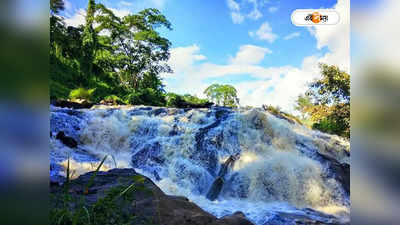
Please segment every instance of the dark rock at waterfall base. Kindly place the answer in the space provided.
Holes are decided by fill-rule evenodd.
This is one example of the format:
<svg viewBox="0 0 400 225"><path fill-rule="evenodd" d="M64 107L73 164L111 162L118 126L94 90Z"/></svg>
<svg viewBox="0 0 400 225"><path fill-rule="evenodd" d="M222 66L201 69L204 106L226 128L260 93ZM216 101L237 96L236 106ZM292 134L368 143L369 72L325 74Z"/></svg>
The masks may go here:
<svg viewBox="0 0 400 225"><path fill-rule="evenodd" d="M81 109L86 108L90 108L95 104L86 101L80 102L75 102L64 100L53 100L49 103L52 105L57 107L66 108Z"/></svg>
<svg viewBox="0 0 400 225"><path fill-rule="evenodd" d="M321 212L316 211L312 209L306 208L301 211L297 212L280 212L275 215L266 223L263 225L347 225L351 223L348 220L347 222L341 221L337 218L331 215L328 215Z"/></svg>
<svg viewBox="0 0 400 225"><path fill-rule="evenodd" d="M214 201L218 196L222 189L224 183L222 177L218 177L213 183L211 187L206 196L209 200Z"/></svg>
<svg viewBox="0 0 400 225"><path fill-rule="evenodd" d="M243 213L239 212L219 219L202 209L184 197L166 195L149 179L137 173L132 169L114 169L107 172L100 171L94 178L93 183L87 194L83 195L82 187L90 181L93 172L85 174L74 180L69 184L69 188L71 195L74 199L79 199L83 198L89 206L95 204L97 200L103 198L106 192L112 188L121 185L127 186L131 185L133 181L132 177L140 177L144 180L134 194L134 199L132 203L127 205L121 205L121 211L129 215L134 215L136 220L133 222L136 224L147 224L149 220L155 225L249 225L253 225L245 217ZM64 186L50 185L50 192L58 198L62 197ZM51 207L57 207L56 200L52 198Z"/></svg>
<svg viewBox="0 0 400 225"><path fill-rule="evenodd" d="M61 131L56 135L56 139L60 140L63 144L71 148L76 148L78 144L77 141L70 137L66 136L64 132L62 131Z"/></svg>
<svg viewBox="0 0 400 225"><path fill-rule="evenodd" d="M350 193L350 165L347 163L342 163L340 162L332 156L319 152L317 153L328 162L329 169L331 170L334 177L342 186L345 192L349 195Z"/></svg>

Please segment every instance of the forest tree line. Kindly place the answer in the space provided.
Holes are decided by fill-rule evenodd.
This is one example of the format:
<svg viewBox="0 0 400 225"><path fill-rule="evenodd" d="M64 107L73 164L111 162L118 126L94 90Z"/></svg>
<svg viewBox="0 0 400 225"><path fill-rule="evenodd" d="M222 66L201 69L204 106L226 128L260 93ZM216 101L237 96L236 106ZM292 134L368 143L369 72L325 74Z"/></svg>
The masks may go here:
<svg viewBox="0 0 400 225"><path fill-rule="evenodd" d="M212 84L203 92L207 99L202 99L189 94L181 95L173 93L167 93L160 74L173 72L167 63L170 55L171 42L160 34L157 30L161 28L172 30L172 25L159 10L151 8L121 18L115 15L110 9L94 0L88 0L85 24L77 27L66 25L63 18L60 14L64 9L64 0L50 0L50 98L54 100L61 99L83 99L92 103L109 102L116 104L146 105L176 107L209 106L211 102L217 105L231 107L239 107L239 100L236 89L230 85ZM301 119L309 124L312 128L346 137L350 137L350 75L335 66L320 64L322 78L311 83L307 92L300 96L296 103L296 108L302 115ZM277 113L281 109L272 109Z"/></svg>

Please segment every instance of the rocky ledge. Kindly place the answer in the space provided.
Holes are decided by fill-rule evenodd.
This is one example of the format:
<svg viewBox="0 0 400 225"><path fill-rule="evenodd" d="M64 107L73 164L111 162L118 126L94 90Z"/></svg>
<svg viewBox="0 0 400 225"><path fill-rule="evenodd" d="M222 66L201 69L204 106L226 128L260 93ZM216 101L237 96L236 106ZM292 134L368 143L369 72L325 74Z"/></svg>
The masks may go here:
<svg viewBox="0 0 400 225"><path fill-rule="evenodd" d="M70 182L68 189L69 195L74 199L85 199L85 203L87 208L95 204L100 199L104 198L109 190L115 187L121 186L128 187L135 182L133 186L134 192L132 201L129 205L121 204L120 206L122 211L135 217L135 224L147 224L150 220L150 224L159 225L253 225L246 219L243 213L239 212L233 214L222 218L218 218L203 210L185 197L165 195L151 180L146 177L136 173L134 169L114 169L107 172L99 171L96 176L92 176L94 172L89 172ZM55 197L52 202L52 207L58 207L57 200L59 200L64 192L66 184L60 185L57 183L50 183L50 193ZM83 187L89 183L93 184L86 192ZM75 210L73 205L70 210Z"/></svg>

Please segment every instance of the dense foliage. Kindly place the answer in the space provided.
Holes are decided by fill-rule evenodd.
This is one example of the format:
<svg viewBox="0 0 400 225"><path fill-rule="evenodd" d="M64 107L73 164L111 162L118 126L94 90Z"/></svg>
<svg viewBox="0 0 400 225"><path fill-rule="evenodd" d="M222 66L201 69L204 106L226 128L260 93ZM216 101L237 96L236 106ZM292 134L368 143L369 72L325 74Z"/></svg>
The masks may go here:
<svg viewBox="0 0 400 225"><path fill-rule="evenodd" d="M165 92L160 74L173 72L167 63L170 55L169 51L171 44L169 40L161 36L156 30L160 28L171 30L171 23L156 9L146 9L134 14L128 15L121 18L117 16L109 9L102 4L97 3L93 0L88 1L85 25L75 27L66 25L59 13L64 10L64 2L60 0L50 0L50 99L69 99L73 101L81 99L95 103L104 102L116 104L141 104L148 105L178 107L182 105L205 104L207 100L188 95L179 95Z"/></svg>
<svg viewBox="0 0 400 225"><path fill-rule="evenodd" d="M238 107L239 103L239 99L237 96L237 92L235 88L233 86L229 85L212 84L212 85L207 88L204 92L208 99L218 105L220 105L228 107Z"/></svg>
<svg viewBox="0 0 400 225"><path fill-rule="evenodd" d="M331 66L324 64L320 64L322 78L311 83L307 92L303 95L298 97L296 109L303 113L304 116L309 118L313 123L313 128L342 136L349 137L350 135L350 76L347 72L342 71L336 66Z"/></svg>

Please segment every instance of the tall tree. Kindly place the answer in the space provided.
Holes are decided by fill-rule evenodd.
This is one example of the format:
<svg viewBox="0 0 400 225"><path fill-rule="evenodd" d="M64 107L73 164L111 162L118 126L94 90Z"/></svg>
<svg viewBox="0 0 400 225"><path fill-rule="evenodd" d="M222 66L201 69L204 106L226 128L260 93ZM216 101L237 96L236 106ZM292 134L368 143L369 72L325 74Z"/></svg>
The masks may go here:
<svg viewBox="0 0 400 225"><path fill-rule="evenodd" d="M60 13L59 12L64 10L65 6L64 1L62 0L50 0L50 9L51 13L56 14Z"/></svg>
<svg viewBox="0 0 400 225"><path fill-rule="evenodd" d="M302 112L305 116L309 116L314 123L313 127L323 131L349 137L350 133L350 76L347 72L342 71L336 66L324 64L320 64L321 74L321 79L316 80L310 84L309 88L305 95L298 96L297 105L297 109Z"/></svg>
<svg viewBox="0 0 400 225"><path fill-rule="evenodd" d="M239 104L239 99L237 96L237 92L235 88L233 86L229 85L211 84L204 92L204 93L210 101L214 102L215 104L220 105L231 107L237 107Z"/></svg>
<svg viewBox="0 0 400 225"><path fill-rule="evenodd" d="M160 36L156 29L160 27L171 29L171 23L156 9L146 9L136 14L126 16L122 18L117 17L103 5L98 5L99 14L96 18L96 22L100 24L96 29L98 33L102 32L109 33L107 37L108 45L112 47L112 53L115 63L113 70L118 76L120 80L125 86L134 90L141 88L149 88L162 89L159 73L172 72L167 63L170 55L169 50L171 44L168 39ZM146 84L151 85L145 87Z"/></svg>
<svg viewBox="0 0 400 225"><path fill-rule="evenodd" d="M82 59L81 63L83 72L88 76L87 79L91 80L93 73L93 63L96 49L97 41L97 35L93 27L95 18L96 6L95 0L89 0L86 15L86 22L83 33L82 44L82 50L83 48L82 55Z"/></svg>

